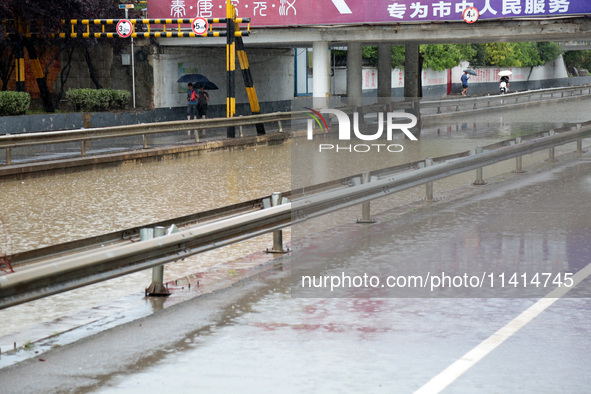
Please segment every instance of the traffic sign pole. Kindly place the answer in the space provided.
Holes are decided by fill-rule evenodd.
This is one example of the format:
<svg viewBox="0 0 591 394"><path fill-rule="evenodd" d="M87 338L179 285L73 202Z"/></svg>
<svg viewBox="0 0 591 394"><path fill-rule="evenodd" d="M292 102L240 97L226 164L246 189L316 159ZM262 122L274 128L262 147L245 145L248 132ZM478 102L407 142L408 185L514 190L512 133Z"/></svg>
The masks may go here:
<svg viewBox="0 0 591 394"><path fill-rule="evenodd" d="M131 36L131 57L132 79L132 97L133 107L136 108L136 102L135 83L135 76L134 55L134 43L133 36ZM125 8L125 18L128 19L128 8Z"/></svg>

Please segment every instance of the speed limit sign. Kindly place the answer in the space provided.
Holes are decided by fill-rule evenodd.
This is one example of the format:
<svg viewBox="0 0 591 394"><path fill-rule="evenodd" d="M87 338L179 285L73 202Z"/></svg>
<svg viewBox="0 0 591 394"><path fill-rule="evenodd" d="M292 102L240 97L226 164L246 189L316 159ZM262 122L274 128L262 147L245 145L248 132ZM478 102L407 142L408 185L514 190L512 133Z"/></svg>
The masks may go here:
<svg viewBox="0 0 591 394"><path fill-rule="evenodd" d="M474 23L478 20L479 16L479 12L477 8L473 7L468 7L464 10L463 14L463 18L465 22L470 23Z"/></svg>
<svg viewBox="0 0 591 394"><path fill-rule="evenodd" d="M192 27L193 32L198 35L203 35L207 32L208 28L208 23L206 19L201 17L198 17L193 20Z"/></svg>
<svg viewBox="0 0 591 394"><path fill-rule="evenodd" d="M116 28L117 32L120 37L125 38L129 37L133 32L133 24L128 20L123 19L118 22Z"/></svg>

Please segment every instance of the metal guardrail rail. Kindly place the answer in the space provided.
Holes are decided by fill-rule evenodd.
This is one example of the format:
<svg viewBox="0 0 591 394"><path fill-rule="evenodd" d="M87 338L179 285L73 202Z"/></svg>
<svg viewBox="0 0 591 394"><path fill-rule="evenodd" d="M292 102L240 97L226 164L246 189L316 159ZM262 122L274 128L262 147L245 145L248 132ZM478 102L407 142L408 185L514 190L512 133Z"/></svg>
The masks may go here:
<svg viewBox="0 0 591 394"><path fill-rule="evenodd" d="M533 98L542 101L545 95L550 95L550 99L553 99L555 95L559 95L562 99L567 93L569 97L573 97L577 92L580 97L586 90L591 96L591 85L580 85L580 86L553 88L533 90L485 96L456 98L439 100L421 101L421 108L437 108L437 114L441 114L443 109L448 109L451 111L460 111L460 106L471 106L475 110L481 108L491 107L491 104L496 103L503 105L512 102L517 103L526 101L531 102Z"/></svg>
<svg viewBox="0 0 591 394"><path fill-rule="evenodd" d="M307 111L299 111L297 112L279 112L267 114L251 115L229 118L219 118L149 123L121 126L71 130L0 135L0 149L5 149L6 155L6 166L12 165L12 149L30 146L71 142L80 142L80 157L86 157L87 145L88 141L112 138L118 138L136 136L143 136L143 149L148 149L148 135L196 129L209 129L244 126L268 123L277 123L279 132L283 132L283 122L307 118ZM437 114L441 113L441 109L455 107L455 111L459 111L460 106L471 105L473 109L477 109L479 105L486 103L486 106L490 106L492 102L525 99L529 101L536 96L560 94L563 98L566 91L572 96L576 90L582 95L586 89L591 96L591 85L573 87L546 89L500 95L469 98L448 99L432 101L420 101L421 108L437 108ZM363 108L363 113L370 113L371 111L390 110L392 106L401 109L407 108L412 102L393 102L389 105L385 104L368 105ZM347 113L351 113L359 109L347 106L339 109Z"/></svg>
<svg viewBox="0 0 591 394"><path fill-rule="evenodd" d="M503 161L546 149L554 156L554 147L576 141L578 153L582 151L582 139L591 137L591 121L573 128L565 128L546 132L540 137L522 141L520 137L480 149L438 159L431 165L431 159L415 163L418 168L400 172L401 166L389 168L390 172L382 170L371 173L376 177L368 183L351 182L354 177L345 178L337 181L311 187L312 193L307 188L291 194L292 202L253 211L193 226L165 236L141 242L127 242L90 250L85 250L31 264L24 269L0 277L0 309L72 289L181 259L202 252L282 229L296 223L420 185L431 183L436 180L476 169L478 179L483 167Z"/></svg>

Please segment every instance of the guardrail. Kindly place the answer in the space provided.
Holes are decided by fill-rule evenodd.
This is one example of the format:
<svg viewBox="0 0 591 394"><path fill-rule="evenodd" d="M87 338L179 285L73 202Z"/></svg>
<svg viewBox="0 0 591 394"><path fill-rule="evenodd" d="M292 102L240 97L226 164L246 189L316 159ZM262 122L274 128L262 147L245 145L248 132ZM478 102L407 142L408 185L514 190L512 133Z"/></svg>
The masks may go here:
<svg viewBox="0 0 591 394"><path fill-rule="evenodd" d="M12 148L71 142L80 142L80 157L86 157L87 145L89 141L102 139L141 136L143 149L148 149L148 135L181 131L247 126L263 123L277 123L279 133L283 131L283 122L307 118L307 112L279 112L267 114L241 116L230 118L218 118L176 121L156 123L145 123L133 125L71 130L0 135L0 149L5 149L7 166L12 164ZM436 108L439 115L442 108L455 107L455 111L459 111L460 106L471 105L474 110L485 104L489 107L493 102L526 99L530 102L533 97L547 95L553 96L559 93L563 98L566 92L572 95L578 91L582 95L586 89L591 96L591 85L573 87L546 89L534 91L511 93L503 95L439 100L435 101L420 101L421 108ZM400 109L408 109L412 102L393 102L389 104L376 104L363 107L363 113L368 113L372 111L389 110L393 107ZM347 113L351 113L359 108L344 107L339 109ZM199 142L198 133L195 133L195 142Z"/></svg>
<svg viewBox="0 0 591 394"><path fill-rule="evenodd" d="M143 136L143 149L148 148L147 135L195 129L209 129L236 126L255 125L259 123L278 123L279 128L282 132L282 122L289 120L294 116L303 116L303 114L289 113L276 113L257 115L252 115L230 118L219 118L153 123L99 128L44 132L26 133L0 136L0 148L6 149L6 165L12 164L11 153L12 148L56 143L73 142L81 142L81 156L86 157L86 145L88 141L110 138L117 138L135 136ZM198 132L195 138L198 142Z"/></svg>
<svg viewBox="0 0 591 394"><path fill-rule="evenodd" d="M577 92L581 97L586 90L591 96L591 85L582 85L579 86L543 89L534 90L522 92L517 92L488 96L468 97L449 99L425 101L421 101L421 108L437 108L437 114L441 114L443 109L448 108L452 111L460 111L460 106L470 106L474 109L489 107L494 103L498 103L501 105L511 102L518 103L520 100L529 102L533 99L543 100L544 95L550 95L550 99L559 94L562 99L567 94L571 97Z"/></svg>
<svg viewBox="0 0 591 394"><path fill-rule="evenodd" d="M85 251L75 252L67 256L49 259L0 277L0 308L4 308L93 283L168 263L202 252L279 230L293 224L351 206L369 202L374 199L424 184L428 185L436 180L476 169L476 185L482 182L482 167L517 157L517 167L521 156L549 148L550 159L554 157L554 147L576 141L578 154L582 152L582 139L591 137L591 122L574 127L547 131L542 137L524 141L520 138L495 144L488 149L481 148L437 160L427 159L417 164L418 168L393 174L387 174L382 170L371 173L370 183L335 181L331 186L346 185L309 195L302 190L299 196L293 192L291 202L194 226L168 235L141 242L130 242Z"/></svg>

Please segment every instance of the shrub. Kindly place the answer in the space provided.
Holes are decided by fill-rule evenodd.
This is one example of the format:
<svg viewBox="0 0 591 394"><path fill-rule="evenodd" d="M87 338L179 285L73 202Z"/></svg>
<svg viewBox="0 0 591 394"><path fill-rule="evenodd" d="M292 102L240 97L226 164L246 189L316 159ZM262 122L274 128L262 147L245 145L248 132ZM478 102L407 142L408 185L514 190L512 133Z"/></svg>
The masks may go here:
<svg viewBox="0 0 591 394"><path fill-rule="evenodd" d="M30 95L25 92L18 92L2 91L0 94L0 116L13 115L17 115L24 114L29 108L31 101Z"/></svg>
<svg viewBox="0 0 591 394"><path fill-rule="evenodd" d="M128 106L131 95L129 91L108 89L71 89L66 94L66 98L76 111L83 111L87 112L92 111L107 111L115 109L124 109Z"/></svg>

